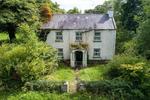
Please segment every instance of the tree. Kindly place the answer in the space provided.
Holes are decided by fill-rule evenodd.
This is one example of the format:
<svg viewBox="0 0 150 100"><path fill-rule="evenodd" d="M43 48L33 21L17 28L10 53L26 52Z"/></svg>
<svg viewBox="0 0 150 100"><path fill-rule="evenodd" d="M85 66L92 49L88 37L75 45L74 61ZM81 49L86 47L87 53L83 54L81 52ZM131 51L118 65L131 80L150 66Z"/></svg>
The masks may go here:
<svg viewBox="0 0 150 100"><path fill-rule="evenodd" d="M68 10L68 12L66 13L71 14L77 14L82 12L77 8L75 7L72 9Z"/></svg>
<svg viewBox="0 0 150 100"><path fill-rule="evenodd" d="M138 28L139 24L135 19L135 16L139 16L140 13L142 9L141 0L127 0L127 2L122 5L121 18L123 28L124 28L130 31L134 31L136 34L136 29Z"/></svg>
<svg viewBox="0 0 150 100"><path fill-rule="evenodd" d="M20 23L26 23L26 22L31 26L35 26L39 20L39 13L38 8L35 2L35 0L1 0L0 3L0 30L3 31L4 31L8 32L10 40L11 43L16 37L15 38L15 33L17 28Z"/></svg>
<svg viewBox="0 0 150 100"><path fill-rule="evenodd" d="M112 6L112 1L105 1L103 5L98 5L93 9L85 10L85 13L92 13L97 14L106 13Z"/></svg>
<svg viewBox="0 0 150 100"><path fill-rule="evenodd" d="M139 54L140 54L148 59L150 59L150 12L149 14L150 10L150 6L149 5L150 1L146 0L142 0L144 1L142 2L144 6L143 5L144 9L143 12L144 10L144 16L142 16L142 19L144 20L140 21L138 32L138 48Z"/></svg>

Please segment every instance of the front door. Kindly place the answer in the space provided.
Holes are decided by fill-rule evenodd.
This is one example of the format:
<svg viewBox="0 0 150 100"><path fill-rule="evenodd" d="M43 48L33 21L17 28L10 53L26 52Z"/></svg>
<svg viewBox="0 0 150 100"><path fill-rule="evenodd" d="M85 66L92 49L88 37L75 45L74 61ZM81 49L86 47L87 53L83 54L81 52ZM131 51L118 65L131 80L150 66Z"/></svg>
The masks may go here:
<svg viewBox="0 0 150 100"><path fill-rule="evenodd" d="M77 67L81 67L82 65L83 55L82 51L76 51L75 54L75 66Z"/></svg>

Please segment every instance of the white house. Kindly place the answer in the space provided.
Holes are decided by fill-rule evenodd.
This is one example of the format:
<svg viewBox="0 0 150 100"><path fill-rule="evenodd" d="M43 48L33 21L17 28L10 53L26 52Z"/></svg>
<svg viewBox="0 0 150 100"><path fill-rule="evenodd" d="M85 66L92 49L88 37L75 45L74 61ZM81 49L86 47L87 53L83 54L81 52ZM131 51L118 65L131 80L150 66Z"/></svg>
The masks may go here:
<svg viewBox="0 0 150 100"><path fill-rule="evenodd" d="M113 17L113 13L114 12L110 11L106 14L54 14L50 21L42 26L42 30L46 30L48 32L46 38L47 36L46 42L50 45L57 49L58 49L58 57L63 60L69 60L72 67L83 66L87 66L87 61L95 61L108 60L112 59L112 58L115 53L116 32L116 26L115 21Z"/></svg>

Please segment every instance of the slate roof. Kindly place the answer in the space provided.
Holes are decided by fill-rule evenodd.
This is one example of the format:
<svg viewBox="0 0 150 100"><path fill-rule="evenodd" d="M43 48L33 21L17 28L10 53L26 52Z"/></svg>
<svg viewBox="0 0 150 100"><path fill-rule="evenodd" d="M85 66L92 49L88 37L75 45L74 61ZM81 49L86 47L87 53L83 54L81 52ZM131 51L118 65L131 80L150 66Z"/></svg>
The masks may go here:
<svg viewBox="0 0 150 100"><path fill-rule="evenodd" d="M84 29L82 30L87 29L116 29L116 25L114 19L115 18L109 18L108 14L54 14L49 22L45 23L41 28L42 29L78 29L76 30L80 29Z"/></svg>

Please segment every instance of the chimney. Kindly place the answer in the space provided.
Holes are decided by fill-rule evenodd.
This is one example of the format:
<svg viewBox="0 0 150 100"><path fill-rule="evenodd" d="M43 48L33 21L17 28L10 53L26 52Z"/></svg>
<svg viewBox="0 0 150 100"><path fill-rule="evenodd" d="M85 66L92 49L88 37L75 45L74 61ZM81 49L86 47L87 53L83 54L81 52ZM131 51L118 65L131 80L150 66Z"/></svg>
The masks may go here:
<svg viewBox="0 0 150 100"><path fill-rule="evenodd" d="M113 10L108 10L107 13L109 17L109 18L113 18L114 14Z"/></svg>
<svg viewBox="0 0 150 100"><path fill-rule="evenodd" d="M107 10L107 15L108 13L109 18L113 18L114 14L112 5L111 7L110 5L108 12Z"/></svg>

